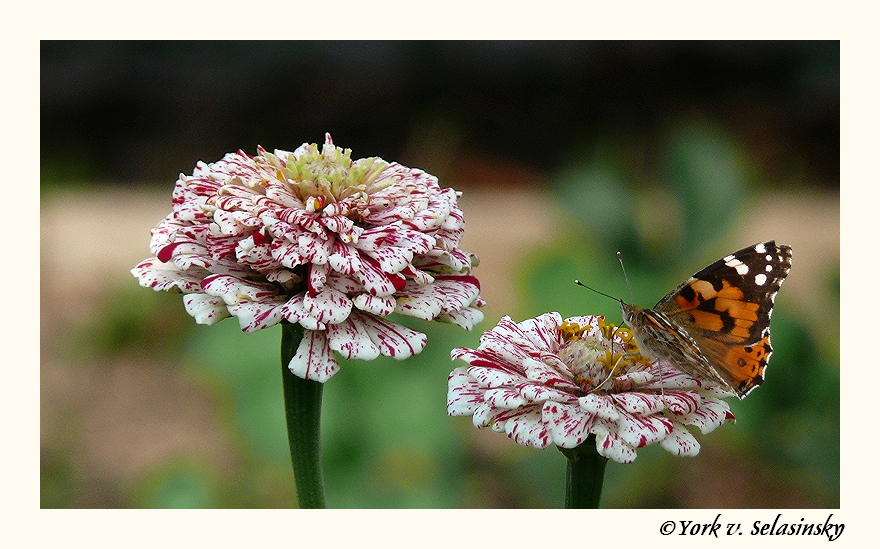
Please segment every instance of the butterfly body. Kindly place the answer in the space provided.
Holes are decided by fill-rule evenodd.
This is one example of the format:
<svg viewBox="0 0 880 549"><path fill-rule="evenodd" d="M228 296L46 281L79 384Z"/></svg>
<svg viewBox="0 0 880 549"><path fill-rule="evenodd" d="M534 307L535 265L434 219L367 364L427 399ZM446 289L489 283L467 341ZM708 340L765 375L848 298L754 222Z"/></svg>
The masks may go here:
<svg viewBox="0 0 880 549"><path fill-rule="evenodd" d="M791 267L791 248L768 240L726 256L692 276L667 295L652 309L645 309L621 302L623 318L630 327L641 354L653 359L666 360L692 376L712 382L742 398L763 382L765 369L772 351L769 324L775 297Z"/></svg>

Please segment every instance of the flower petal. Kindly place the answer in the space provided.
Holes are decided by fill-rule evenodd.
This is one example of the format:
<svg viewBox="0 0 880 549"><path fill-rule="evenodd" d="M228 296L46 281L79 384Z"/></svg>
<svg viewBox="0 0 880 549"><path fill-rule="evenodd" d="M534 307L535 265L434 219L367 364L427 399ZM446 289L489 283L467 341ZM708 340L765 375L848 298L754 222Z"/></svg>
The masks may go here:
<svg viewBox="0 0 880 549"><path fill-rule="evenodd" d="M624 410L632 414L645 415L656 413L664 409L664 402L660 395L655 395L650 393L636 392L635 391L612 395L612 399Z"/></svg>
<svg viewBox="0 0 880 549"><path fill-rule="evenodd" d="M369 314L352 312L350 318L352 322L359 322L366 331L372 342L378 346L382 355L391 357L401 360L418 353L422 351L427 342L427 338L424 334L403 326Z"/></svg>
<svg viewBox="0 0 880 549"><path fill-rule="evenodd" d="M542 420L540 405L530 405L514 410L507 410L497 417L495 421L504 422L504 429L507 435L518 444L538 448L546 448L551 442L551 437L548 429Z"/></svg>
<svg viewBox="0 0 880 549"><path fill-rule="evenodd" d="M256 302L245 302L238 304L228 306L228 310L233 316L237 317L241 328L244 332L249 333L268 327L273 326L282 320L283 316L283 311L282 307L284 304L283 297L271 300L267 300Z"/></svg>
<svg viewBox="0 0 880 549"><path fill-rule="evenodd" d="M299 323L304 317L309 316L304 312L303 301L303 295L299 294L290 298L281 308L281 313L284 319L291 323Z"/></svg>
<svg viewBox="0 0 880 549"><path fill-rule="evenodd" d="M358 252L354 247L336 240L333 246L333 251L328 257L328 264L336 271L347 275L351 275L361 269L362 263Z"/></svg>
<svg viewBox="0 0 880 549"><path fill-rule="evenodd" d="M660 443L661 446L672 454L680 456L694 456L698 454L700 449L700 444L692 434L685 428L678 424L674 424L672 432L663 439Z"/></svg>
<svg viewBox="0 0 880 549"><path fill-rule="evenodd" d="M269 284L258 284L229 275L219 274L206 277L202 282L202 288L206 294L221 297L229 306L246 301L258 301L275 296L279 292Z"/></svg>
<svg viewBox="0 0 880 549"><path fill-rule="evenodd" d="M497 368L477 366L473 366L468 369L469 374L485 388L489 389L507 386L515 385L525 380L520 376L511 372Z"/></svg>
<svg viewBox="0 0 880 549"><path fill-rule="evenodd" d="M519 390L523 397L532 402L543 402L548 400L552 400L562 404L578 406L578 399L575 395L538 383L527 383L520 386Z"/></svg>
<svg viewBox="0 0 880 549"><path fill-rule="evenodd" d="M361 283L370 294L378 296L390 296L398 290L398 285L402 285L403 279L398 275L393 275L386 273L380 269L373 259L365 257L360 269L352 275L354 279Z"/></svg>
<svg viewBox="0 0 880 549"><path fill-rule="evenodd" d="M404 294L396 299L396 307L395 311L402 314L426 320L433 320L442 312L443 298L430 286L421 287L423 286L412 287L414 284L410 282Z"/></svg>
<svg viewBox="0 0 880 549"><path fill-rule="evenodd" d="M201 281L204 275L200 276L198 271L190 272L179 268L172 264L163 263L156 258L151 258L140 263L130 271L138 280L141 286L151 288L157 291L196 292L201 292Z"/></svg>
<svg viewBox="0 0 880 549"><path fill-rule="evenodd" d="M380 316L386 316L394 312L396 305L395 299L391 296L387 296L381 297L363 293L356 296L353 301L354 306L360 310Z"/></svg>
<svg viewBox="0 0 880 549"><path fill-rule="evenodd" d="M579 398L579 404L588 413L597 415L601 419L611 422L617 422L620 417L620 413L614 405L611 399L607 398L592 393Z"/></svg>
<svg viewBox="0 0 880 549"><path fill-rule="evenodd" d="M363 324L354 320L328 325L327 332L330 348L338 352L347 359L372 360L379 356L381 350L372 342L369 332Z"/></svg>
<svg viewBox="0 0 880 549"><path fill-rule="evenodd" d="M198 324L212 325L231 315L223 299L205 294L188 294L184 296L184 304L186 312L192 316Z"/></svg>
<svg viewBox="0 0 880 549"><path fill-rule="evenodd" d="M700 407L692 412L677 419L683 424L697 426L703 434L708 434L725 423L726 421L735 419L727 403L716 398L708 396L703 396Z"/></svg>
<svg viewBox="0 0 880 549"><path fill-rule="evenodd" d="M552 442L561 448L573 448L584 442L590 434L590 429L595 419L594 415L588 413L576 405L569 405L548 401L542 406L542 420L548 427Z"/></svg>
<svg viewBox="0 0 880 549"><path fill-rule="evenodd" d="M508 409L515 409L527 402L518 391L511 388L498 388L486 390L483 397L487 403L497 408Z"/></svg>
<svg viewBox="0 0 880 549"><path fill-rule="evenodd" d="M324 383L340 369L329 343L326 333L322 331L305 330L297 352L288 365L291 372L299 377Z"/></svg>
<svg viewBox="0 0 880 549"><path fill-rule="evenodd" d="M299 254L308 262L318 264L324 264L328 262L330 256L333 251L333 243L331 240L310 232L304 232L298 236L297 242Z"/></svg>
<svg viewBox="0 0 880 549"><path fill-rule="evenodd" d="M447 411L450 416L461 416L474 414L477 408L484 402L483 395L483 391L480 386L467 372L467 367L460 367L452 371L448 379L447 407Z"/></svg>
<svg viewBox="0 0 880 549"><path fill-rule="evenodd" d="M352 309L352 302L346 295L331 287L324 287L320 292L313 296L306 292L303 298L303 312L321 323L328 324L337 324L347 319Z"/></svg>
<svg viewBox="0 0 880 549"><path fill-rule="evenodd" d="M635 450L624 442L617 433L608 429L604 424L599 423L594 425L593 431L596 436L597 451L603 456L616 462L625 464L633 462L637 455Z"/></svg>
<svg viewBox="0 0 880 549"><path fill-rule="evenodd" d="M479 428L489 427L495 431L503 431L503 422L499 424L494 422L494 417L497 413L496 409L487 403L481 402L474 411L472 421L475 426Z"/></svg>
<svg viewBox="0 0 880 549"><path fill-rule="evenodd" d="M482 321L484 317L483 313L477 309L468 307L455 311L440 313L435 319L454 324L466 330L470 331L474 326Z"/></svg>
<svg viewBox="0 0 880 549"><path fill-rule="evenodd" d="M380 269L387 273L398 273L409 265L413 258L413 253L407 249L388 246L386 245L368 255L376 260Z"/></svg>
<svg viewBox="0 0 880 549"><path fill-rule="evenodd" d="M618 421L618 426L617 433L624 442L631 447L638 448L663 440L672 430L673 426L673 422L667 418L657 415L634 415L626 412L622 412Z"/></svg>

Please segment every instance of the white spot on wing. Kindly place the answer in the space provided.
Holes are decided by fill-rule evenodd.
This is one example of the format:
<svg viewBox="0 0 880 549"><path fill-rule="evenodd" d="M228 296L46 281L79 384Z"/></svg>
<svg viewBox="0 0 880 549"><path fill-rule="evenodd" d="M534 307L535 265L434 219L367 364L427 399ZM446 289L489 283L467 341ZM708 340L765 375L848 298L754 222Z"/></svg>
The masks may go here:
<svg viewBox="0 0 880 549"><path fill-rule="evenodd" d="M727 256L724 260L726 265L734 269L741 275L747 274L749 270L748 266L732 256Z"/></svg>
<svg viewBox="0 0 880 549"><path fill-rule="evenodd" d="M763 253L766 252L766 248L763 243L759 243L754 247L755 251L759 253Z"/></svg>
<svg viewBox="0 0 880 549"><path fill-rule="evenodd" d="M767 278L766 274L760 273L755 276L755 282L758 286L762 286L766 283L767 279Z"/></svg>

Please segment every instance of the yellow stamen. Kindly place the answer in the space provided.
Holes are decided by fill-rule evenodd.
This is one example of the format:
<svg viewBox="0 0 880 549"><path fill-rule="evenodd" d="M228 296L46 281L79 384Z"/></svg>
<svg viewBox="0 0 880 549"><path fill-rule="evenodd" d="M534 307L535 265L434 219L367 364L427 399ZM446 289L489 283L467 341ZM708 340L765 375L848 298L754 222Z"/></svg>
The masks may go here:
<svg viewBox="0 0 880 549"><path fill-rule="evenodd" d="M557 329L562 335L564 341L567 343L577 339L581 339L584 333L587 331L588 327L582 328L579 324L565 320Z"/></svg>
<svg viewBox="0 0 880 549"><path fill-rule="evenodd" d="M603 365L607 371L612 371L616 364L625 356L621 353L614 353L610 350L606 349L605 352L605 357L601 356L597 358L597 361Z"/></svg>

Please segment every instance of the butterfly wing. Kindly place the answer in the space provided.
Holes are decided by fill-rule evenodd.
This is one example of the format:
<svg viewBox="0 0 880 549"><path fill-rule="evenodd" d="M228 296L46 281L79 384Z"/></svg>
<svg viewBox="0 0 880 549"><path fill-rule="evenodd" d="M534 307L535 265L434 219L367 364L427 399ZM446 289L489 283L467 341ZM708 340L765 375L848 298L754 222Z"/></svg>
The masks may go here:
<svg viewBox="0 0 880 549"><path fill-rule="evenodd" d="M697 273L661 300L654 309L662 313L692 336L709 363L734 387L741 397L763 381L763 374L771 353L769 325L775 297L791 266L791 248L768 241L730 254Z"/></svg>
<svg viewBox="0 0 880 549"><path fill-rule="evenodd" d="M694 275L662 299L653 309L661 312L699 338L713 339L726 344L748 345L761 341L766 335L769 324L775 297L791 266L791 248L768 241L739 251L722 258Z"/></svg>

